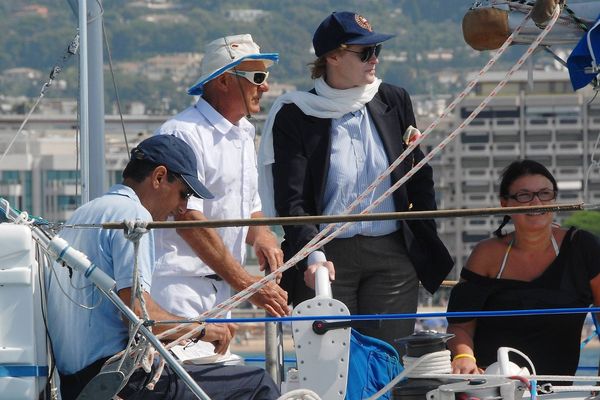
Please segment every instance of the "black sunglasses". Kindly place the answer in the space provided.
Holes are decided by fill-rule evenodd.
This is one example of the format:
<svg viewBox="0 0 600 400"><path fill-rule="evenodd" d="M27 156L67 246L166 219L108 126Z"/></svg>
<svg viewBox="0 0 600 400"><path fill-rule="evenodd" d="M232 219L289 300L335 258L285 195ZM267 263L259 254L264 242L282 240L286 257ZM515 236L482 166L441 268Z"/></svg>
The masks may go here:
<svg viewBox="0 0 600 400"><path fill-rule="evenodd" d="M180 192L180 196L182 200L188 200L191 196L192 198L193 192L190 190L183 190L181 191Z"/></svg>
<svg viewBox="0 0 600 400"><path fill-rule="evenodd" d="M520 192L512 195L508 195L507 198L513 199L520 203L527 203L532 201L536 196L541 201L550 201L555 199L557 195L557 191L549 189L543 189L536 192Z"/></svg>
<svg viewBox="0 0 600 400"><path fill-rule="evenodd" d="M354 53L359 55L361 62L365 63L369 61L373 56L378 57L380 53L382 48L382 44L377 44L377 45L366 47L359 51L350 50L343 45L342 50Z"/></svg>
<svg viewBox="0 0 600 400"><path fill-rule="evenodd" d="M185 190L180 190L179 193L182 200L187 200L194 195L194 192L190 189L188 185L185 181L180 175L174 174L173 175L176 180L183 184L186 188Z"/></svg>

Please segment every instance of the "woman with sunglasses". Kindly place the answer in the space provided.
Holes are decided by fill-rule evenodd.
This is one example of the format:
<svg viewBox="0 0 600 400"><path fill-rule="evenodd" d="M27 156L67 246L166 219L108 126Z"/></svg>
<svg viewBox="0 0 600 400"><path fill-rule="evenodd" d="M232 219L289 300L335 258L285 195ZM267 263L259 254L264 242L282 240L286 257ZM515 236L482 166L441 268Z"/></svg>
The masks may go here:
<svg viewBox="0 0 600 400"><path fill-rule="evenodd" d="M308 92L291 92L278 98L272 108L264 128L259 151L259 187L264 210L271 199L279 216L324 215L341 214L407 147L402 137L409 126L416 126L410 98L404 89L381 82L376 75L382 43L393 36L375 32L366 18L353 12L334 12L323 20L312 37L316 58L312 70L315 88ZM335 279L332 284L333 296L347 305L353 314L415 313L417 305L419 279L429 291L434 292L452 267L453 262L436 232L436 225L432 220L411 222L384 221L354 224L323 248L314 250L308 259L283 274L282 285L295 305L315 294L304 282L304 270L308 279L317 265L335 266ZM431 210L436 208L431 166L426 165L373 212L407 211L411 207L415 210ZM384 340L400 350L394 339L414 333L414 320L386 320L378 327L366 327L358 329L364 334ZM295 254L325 227L317 225L285 226L284 254L288 259ZM365 198L354 212L362 211L412 168L412 155L371 193ZM413 153L415 163L424 158L418 147Z"/></svg>
<svg viewBox="0 0 600 400"><path fill-rule="evenodd" d="M461 273L461 281L452 290L447 311L485 311L587 307L591 304L600 305L600 242L591 233L573 228L565 229L553 224L553 214L549 212L532 212L507 216L495 233L496 237L478 242ZM585 313L552 315L468 318L449 318L448 332L456 336L448 342L453 357L452 366L454 373L477 373L497 360L497 349L504 346L518 349L528 355L534 364L538 374L551 375L574 375L578 366L581 334ZM531 159L512 162L504 171L500 185L500 202L502 207L547 205L555 202L558 190L556 180L544 166ZM514 225L514 231L506 234L501 230L511 219ZM519 366L528 366L522 358L510 356Z"/></svg>

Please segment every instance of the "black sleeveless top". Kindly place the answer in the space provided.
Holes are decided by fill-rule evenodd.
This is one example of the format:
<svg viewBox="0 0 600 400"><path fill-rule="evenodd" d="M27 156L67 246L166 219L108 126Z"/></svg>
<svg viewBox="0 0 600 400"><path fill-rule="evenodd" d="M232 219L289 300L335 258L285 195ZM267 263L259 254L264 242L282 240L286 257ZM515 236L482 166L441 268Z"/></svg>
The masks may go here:
<svg viewBox="0 0 600 400"><path fill-rule="evenodd" d="M466 269L461 272L463 280L452 289L447 311L484 311L586 307L593 303L590 280L600 273L600 242L595 236L588 232L571 228L566 235L561 246L559 254L546 270L537 278L529 282L507 279L497 279L482 276ZM575 375L579 359L582 327L586 314L579 314L566 314L531 316L485 317L478 318L474 336L474 350L479 366L484 368L497 360L497 348L503 346L515 348L529 356L535 365L538 374L551 375ZM528 366L527 362L512 354L509 358L521 366ZM450 323L466 322L474 318L447 318Z"/></svg>

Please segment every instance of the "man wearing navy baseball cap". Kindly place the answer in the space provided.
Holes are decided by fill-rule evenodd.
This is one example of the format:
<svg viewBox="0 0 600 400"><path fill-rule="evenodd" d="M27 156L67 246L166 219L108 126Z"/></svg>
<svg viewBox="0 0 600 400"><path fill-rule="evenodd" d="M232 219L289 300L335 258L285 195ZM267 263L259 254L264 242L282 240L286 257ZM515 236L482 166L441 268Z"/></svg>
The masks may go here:
<svg viewBox="0 0 600 400"><path fill-rule="evenodd" d="M264 210L268 209L269 199L274 207L271 212L283 217L291 216L343 214L348 208L388 167L407 148L409 140L402 137L410 126L416 126L410 98L406 90L382 82L376 75L382 44L394 36L375 31L370 21L359 13L343 11L332 13L321 22L313 35L313 45L316 57L311 70L315 88L308 92L293 92L285 94L276 100L265 123L259 151L259 188ZM331 272L333 296L346 304L352 314L415 313L417 305L419 280L431 293L436 290L453 265L452 259L437 234L435 222L431 220L383 221L355 223L325 246L312 252L296 269L290 269L283 274L282 285L295 305L313 295L311 277L317 266L326 265ZM402 186L372 211L376 213L415 210L435 210L436 206L431 166L426 165ZM425 157L418 147L402 163L354 208L353 214L363 211ZM294 255L323 229L324 225L305 225L301 226L284 226L285 239L282 245L286 260ZM363 333L386 341L401 351L394 339L412 334L415 321L404 320L382 321L380 328L358 328Z"/></svg>
<svg viewBox="0 0 600 400"><path fill-rule="evenodd" d="M215 196L198 180L196 157L191 147L182 140L172 135L159 136L151 137L141 142L137 147L132 150L132 159L145 160L159 165L163 165L167 168L169 172L177 174L188 186L191 191L190 194L198 198L207 199L211 199Z"/></svg>
<svg viewBox="0 0 600 400"><path fill-rule="evenodd" d="M80 272L67 270L57 263L46 279L48 298L48 327L57 368L60 376L62 400L76 399L84 389L89 397L89 391L98 390L100 385L85 387L100 371L107 360L124 349L129 339L128 327L123 321L118 310L110 301L102 300L98 291ZM132 156L123 173L123 183L112 186L106 194L78 208L67 222L67 226L119 221L161 221L184 210L190 196L208 199L213 196L196 176L196 158L191 148L182 140L173 136L161 135L144 140L130 152ZM182 317L163 310L150 295L154 265L154 234L152 230L140 237L137 255L132 244L121 231L98 229L77 229L64 227L59 234L72 247L85 253L92 263L114 279L118 294L126 304L130 304L134 265L137 261L140 282L149 319L175 321ZM277 398L279 394L275 384L262 369L242 366L185 366L186 370L211 398ZM167 366L152 392L145 386L153 374L141 369L132 374L118 398L171 399L192 398L192 393L178 376ZM225 354L232 337L232 330L225 324L208 324L196 339L213 344L217 353ZM172 327L176 324L157 324L153 331L155 335ZM195 327L188 324L174 339ZM112 398L116 393L105 397Z"/></svg>

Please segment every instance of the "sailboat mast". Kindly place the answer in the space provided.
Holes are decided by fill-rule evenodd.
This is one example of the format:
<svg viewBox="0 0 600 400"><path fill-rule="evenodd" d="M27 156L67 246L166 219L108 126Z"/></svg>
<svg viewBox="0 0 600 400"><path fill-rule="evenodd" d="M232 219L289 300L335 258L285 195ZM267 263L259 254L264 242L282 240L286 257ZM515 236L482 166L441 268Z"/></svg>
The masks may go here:
<svg viewBox="0 0 600 400"><path fill-rule="evenodd" d="M105 118L104 85L103 38L103 11L97 1L89 0L88 8L90 17L88 25L88 82L89 88L88 92L89 122L89 144L88 151L89 163L88 174L89 200L102 196L107 187L105 160Z"/></svg>
<svg viewBox="0 0 600 400"><path fill-rule="evenodd" d="M97 1L78 0L77 14L79 23L80 43L80 100L79 104L80 122L80 146L81 196L82 204L104 194L106 178L104 155L105 142L104 137L104 97L102 29L102 10ZM75 8L71 0L70 5Z"/></svg>
<svg viewBox="0 0 600 400"><path fill-rule="evenodd" d="M79 112L80 134L80 149L81 195L81 200L82 204L89 201L89 152L89 123L88 78L88 46L87 23L87 0L80 0L78 6L78 15L80 42L79 55Z"/></svg>

